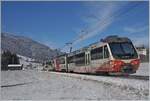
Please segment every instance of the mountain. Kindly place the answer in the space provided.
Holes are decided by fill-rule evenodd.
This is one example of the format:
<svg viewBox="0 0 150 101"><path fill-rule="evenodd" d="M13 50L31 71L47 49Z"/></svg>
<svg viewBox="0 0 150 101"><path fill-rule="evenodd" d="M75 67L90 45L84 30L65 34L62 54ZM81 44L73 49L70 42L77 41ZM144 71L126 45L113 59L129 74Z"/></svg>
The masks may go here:
<svg viewBox="0 0 150 101"><path fill-rule="evenodd" d="M1 36L1 47L2 51L7 50L8 50L14 53L29 57L40 61L47 60L58 54L61 54L61 52L50 48L47 46L33 40L29 38L23 36L19 36L8 33L3 33L2 31Z"/></svg>

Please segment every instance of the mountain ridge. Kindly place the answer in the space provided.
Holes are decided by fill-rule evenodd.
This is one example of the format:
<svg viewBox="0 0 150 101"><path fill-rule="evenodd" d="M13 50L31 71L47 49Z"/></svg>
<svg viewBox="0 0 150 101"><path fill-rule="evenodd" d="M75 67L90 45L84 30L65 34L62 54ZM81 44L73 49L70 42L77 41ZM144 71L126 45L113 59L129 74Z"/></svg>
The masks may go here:
<svg viewBox="0 0 150 101"><path fill-rule="evenodd" d="M56 50L57 49L52 49L46 45L45 45L30 38L24 36L20 36L8 33L2 32L1 35L1 47L2 51L8 50L14 53L29 57L37 60L43 61L43 60L45 61L50 59L55 56L59 54L61 54L61 52Z"/></svg>

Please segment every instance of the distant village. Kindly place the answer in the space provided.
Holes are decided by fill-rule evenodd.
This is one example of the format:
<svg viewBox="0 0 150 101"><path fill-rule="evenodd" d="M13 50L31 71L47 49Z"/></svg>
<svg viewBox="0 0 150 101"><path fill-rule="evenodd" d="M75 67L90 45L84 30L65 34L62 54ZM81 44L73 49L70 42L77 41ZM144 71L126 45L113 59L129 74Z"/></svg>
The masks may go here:
<svg viewBox="0 0 150 101"><path fill-rule="evenodd" d="M149 48L144 47L144 45L140 46L142 47L136 47L137 50L140 56L141 63L142 62L149 62Z"/></svg>

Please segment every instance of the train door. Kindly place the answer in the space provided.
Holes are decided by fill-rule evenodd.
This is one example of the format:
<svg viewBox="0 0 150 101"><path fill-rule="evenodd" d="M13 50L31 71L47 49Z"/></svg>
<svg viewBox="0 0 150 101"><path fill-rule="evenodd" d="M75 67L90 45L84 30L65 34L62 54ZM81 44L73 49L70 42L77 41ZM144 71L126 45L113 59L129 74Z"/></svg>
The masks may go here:
<svg viewBox="0 0 150 101"><path fill-rule="evenodd" d="M85 54L85 65L91 64L90 63L90 55L89 54L91 53L87 52Z"/></svg>
<svg viewBox="0 0 150 101"><path fill-rule="evenodd" d="M108 46L107 45L103 46L103 65L105 69L106 67L106 72L109 67L109 63L110 59L109 61L110 54L109 53Z"/></svg>
<svg viewBox="0 0 150 101"><path fill-rule="evenodd" d="M60 59L56 58L55 63L55 67L56 69L54 70L59 71L60 67L59 60Z"/></svg>
<svg viewBox="0 0 150 101"><path fill-rule="evenodd" d="M90 51L86 51L88 52L85 52L85 64L86 72L89 72L90 64L91 59L90 61L91 58L90 55Z"/></svg>

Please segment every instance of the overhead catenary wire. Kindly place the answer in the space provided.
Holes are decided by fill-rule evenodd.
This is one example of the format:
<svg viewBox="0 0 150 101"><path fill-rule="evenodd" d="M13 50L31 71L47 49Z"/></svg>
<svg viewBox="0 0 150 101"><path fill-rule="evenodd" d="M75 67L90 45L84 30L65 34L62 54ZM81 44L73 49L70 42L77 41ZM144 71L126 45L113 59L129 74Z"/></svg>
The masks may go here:
<svg viewBox="0 0 150 101"><path fill-rule="evenodd" d="M106 19L103 19L102 23L99 23L97 24L95 28L94 28L88 31L84 31L87 32L81 36L83 37L81 37L82 38L88 34L86 33L89 33L93 31L93 29L94 31L96 27L97 29L97 26L99 26L99 24L101 24L101 26L102 26L108 23L107 17ZM112 16L108 18L111 18L108 20L112 20L114 18L112 17L117 17L123 15L121 14L125 14L130 10L132 9L130 8L133 8L137 6L137 4L129 8L125 11L117 14L115 15L110 15ZM79 35L79 38L76 40L80 39L80 37ZM116 20L116 19L115 18L115 20Z"/></svg>
<svg viewBox="0 0 150 101"><path fill-rule="evenodd" d="M88 30L82 30L82 33L84 34L79 34L79 35L76 40L75 38L74 40L69 42L71 44L68 44L66 43L63 48L60 49L63 50L64 48L70 46L68 47L72 48L72 45L83 40L84 40L85 37L89 35L90 35L91 32L95 31L98 27L99 25L103 26L111 22L113 22L113 18L115 18L115 21L119 19L119 17L124 16L125 15L139 5L139 3L134 4L133 6L127 7L129 8L123 11L121 10L123 9L120 9L115 12L111 15L110 14L109 19L107 18L105 18L101 20L100 19L100 23L98 23L94 26L95 27L91 29L90 27ZM96 19L99 20L99 18Z"/></svg>

